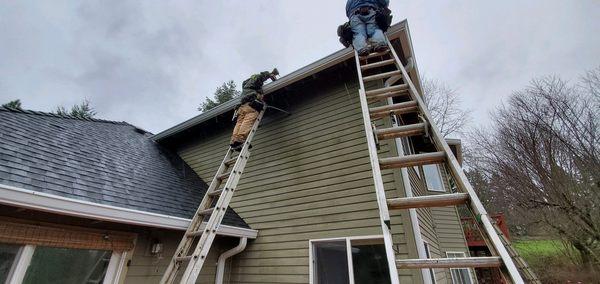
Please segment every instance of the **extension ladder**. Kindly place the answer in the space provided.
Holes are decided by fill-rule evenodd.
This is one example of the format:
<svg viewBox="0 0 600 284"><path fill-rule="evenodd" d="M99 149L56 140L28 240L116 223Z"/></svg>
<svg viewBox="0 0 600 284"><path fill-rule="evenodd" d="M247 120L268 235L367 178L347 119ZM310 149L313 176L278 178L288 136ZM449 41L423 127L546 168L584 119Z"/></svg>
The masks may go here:
<svg viewBox="0 0 600 284"><path fill-rule="evenodd" d="M359 94L375 188L388 265L392 284L399 284L398 269L470 268L483 267L498 267L510 282L519 284L524 282L508 251L497 233L488 215L451 150L433 121L425 104L390 42L387 41L388 50L362 57L355 51L356 65L360 87ZM419 252L419 259L396 259L394 254L389 209L399 210L432 207L453 206L465 204L475 215L483 229L484 238L489 244L490 250L494 256L488 257L442 258L427 258ZM407 167L445 163L456 183L460 193L413 197L409 190L404 198L386 199L381 169L401 168L403 178L408 179ZM404 155L401 140L415 136L427 137L433 144L434 151L417 154ZM379 140L395 139L398 150L398 156L390 157L380 157L378 152ZM377 129L372 120L379 120L388 117L392 120L392 128ZM419 122L405 125L400 124L400 115L407 115L413 113ZM384 87L365 89L365 83L382 80L387 78ZM431 278L428 273L423 273L424 283L432 283ZM370 107L368 103L385 102L383 106ZM364 71L373 72L367 76L363 76Z"/></svg>
<svg viewBox="0 0 600 284"><path fill-rule="evenodd" d="M531 268L527 263L520 255L514 246L510 242L506 235L503 234L501 230L495 222L494 227L500 238L503 244L514 261L516 266L527 283L534 284L541 284L541 282L537 276Z"/></svg>
<svg viewBox="0 0 600 284"><path fill-rule="evenodd" d="M259 114L244 144L239 153L231 148L228 150L201 202L168 267L160 282L162 284L167 284L174 283L177 277L179 270L187 263L186 268L179 283L191 284L195 283L205 262L220 225L235 191L250 155L250 144L259 126L267 107L266 105ZM189 254L193 244L197 239L197 243L192 254ZM206 226L202 227L202 222L208 218Z"/></svg>

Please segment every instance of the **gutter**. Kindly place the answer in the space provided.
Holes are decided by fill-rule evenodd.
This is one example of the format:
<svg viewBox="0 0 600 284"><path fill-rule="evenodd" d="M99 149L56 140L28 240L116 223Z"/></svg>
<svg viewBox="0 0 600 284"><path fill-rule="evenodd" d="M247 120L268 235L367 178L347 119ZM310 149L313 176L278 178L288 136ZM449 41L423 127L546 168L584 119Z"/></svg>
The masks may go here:
<svg viewBox="0 0 600 284"><path fill-rule="evenodd" d="M218 259L216 275L215 284L223 284L225 269L225 265L227 260L231 257L238 254L243 251L246 247L247 243L247 237L242 237L244 238L240 238L240 240L239 244L235 247L227 251L220 255Z"/></svg>
<svg viewBox="0 0 600 284"><path fill-rule="evenodd" d="M131 209L101 204L80 200L24 189L2 184L0 184L0 204L8 205L46 212L77 217L88 218L119 223L182 231L186 231L191 221L189 219ZM254 239L259 235L257 230L249 229L226 225L220 225L216 234L224 236L243 237ZM200 227L206 226L206 221Z"/></svg>
<svg viewBox="0 0 600 284"><path fill-rule="evenodd" d="M299 69L273 82L264 85L263 90L265 94L269 94L328 68L334 66L351 58L354 57L353 48L349 47L333 53L313 63ZM225 113L233 109L238 103L238 98L224 103L208 111L187 120L157 134L151 136L151 139L157 142L209 120L217 116ZM407 21L404 20L392 26L386 33L389 39L394 39L400 36L401 32L408 33L408 28Z"/></svg>

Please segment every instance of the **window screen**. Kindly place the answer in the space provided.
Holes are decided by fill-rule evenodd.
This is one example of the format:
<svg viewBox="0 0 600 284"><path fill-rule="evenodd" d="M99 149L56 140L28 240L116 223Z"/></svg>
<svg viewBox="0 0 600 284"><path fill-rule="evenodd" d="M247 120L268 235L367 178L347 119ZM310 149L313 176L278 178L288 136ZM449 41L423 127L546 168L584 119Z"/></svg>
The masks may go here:
<svg viewBox="0 0 600 284"><path fill-rule="evenodd" d="M453 284L471 284L473 283L471 278L470 271L468 268L461 268L457 269L450 269ZM450 258L461 258L465 257L465 253L463 252L447 252L447 257Z"/></svg>
<svg viewBox="0 0 600 284"><path fill-rule="evenodd" d="M74 249L43 247L36 247L36 248L25 276L23 283L28 284L56 283L69 284L82 284L101 283L105 275L112 252L110 251L96 250Z"/></svg>
<svg viewBox="0 0 600 284"><path fill-rule="evenodd" d="M442 181L440 171L437 165L425 165L424 164L423 169L428 190L432 191L436 191L443 192L445 191Z"/></svg>
<svg viewBox="0 0 600 284"><path fill-rule="evenodd" d="M340 241L320 242L314 243L314 256L315 282L319 284L345 284L349 283L348 263L347 254L346 243L345 239Z"/></svg>
<svg viewBox="0 0 600 284"><path fill-rule="evenodd" d="M0 283L5 283L8 276L15 261L15 259L19 252L20 246L16 245L12 245L0 243Z"/></svg>

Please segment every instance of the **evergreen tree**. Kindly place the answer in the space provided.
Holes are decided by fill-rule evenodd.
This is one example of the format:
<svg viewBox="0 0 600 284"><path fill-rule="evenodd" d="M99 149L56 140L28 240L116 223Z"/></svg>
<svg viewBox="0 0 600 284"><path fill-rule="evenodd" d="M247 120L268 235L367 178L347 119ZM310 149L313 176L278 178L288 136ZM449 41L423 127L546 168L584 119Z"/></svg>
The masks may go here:
<svg viewBox="0 0 600 284"><path fill-rule="evenodd" d="M4 104L2 106L6 108L16 109L21 110L22 108L21 102L20 99L17 99Z"/></svg>
<svg viewBox="0 0 600 284"><path fill-rule="evenodd" d="M89 102L88 100L84 100L81 104L72 106L70 110L68 110L64 107L59 105L53 113L60 115L71 116L82 119L88 119L93 118L97 114L95 110L91 107Z"/></svg>
<svg viewBox="0 0 600 284"><path fill-rule="evenodd" d="M240 96L241 92L236 89L237 86L233 80L228 80L230 81L224 83L219 87L215 91L213 98L207 98L205 102L202 103L198 110L204 112L214 108L223 103L236 98Z"/></svg>

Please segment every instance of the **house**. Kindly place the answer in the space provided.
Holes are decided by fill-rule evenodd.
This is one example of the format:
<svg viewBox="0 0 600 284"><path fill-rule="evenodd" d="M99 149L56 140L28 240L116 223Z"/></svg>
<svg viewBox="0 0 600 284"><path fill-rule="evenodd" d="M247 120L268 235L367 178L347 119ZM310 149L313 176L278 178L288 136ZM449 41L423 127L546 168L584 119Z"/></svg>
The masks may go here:
<svg viewBox="0 0 600 284"><path fill-rule="evenodd" d="M133 283L158 283L195 209L226 152L232 126L231 117L236 101L231 101L155 135L125 123L97 120L83 120L37 112L0 109L0 206L1 212L0 249L6 257L1 258L0 275L16 283L21 279L59 276L73 280L67 283ZM387 274L379 216L357 90L358 86L353 50L343 49L264 86L271 105L290 111L292 115L271 111L267 113L253 143L252 154L224 222L197 283L213 283L217 279L226 283L317 283L323 279L337 283L386 283ZM391 223L397 258L453 257L468 256L469 252L456 207L393 212ZM409 168L409 179L404 181L399 170L383 170L383 177L388 198L405 197L409 186L415 195L441 194L452 190L445 169L441 164ZM467 269L399 270L402 283L474 283L473 273ZM387 33L398 54L410 70L411 79L418 85L419 77L407 23L403 21L391 27ZM404 149L417 154L423 143L414 139L404 139ZM382 151L398 151L391 139L381 144Z"/></svg>

